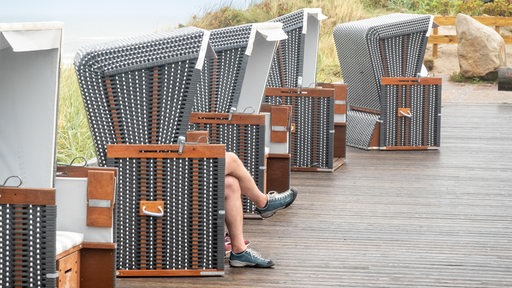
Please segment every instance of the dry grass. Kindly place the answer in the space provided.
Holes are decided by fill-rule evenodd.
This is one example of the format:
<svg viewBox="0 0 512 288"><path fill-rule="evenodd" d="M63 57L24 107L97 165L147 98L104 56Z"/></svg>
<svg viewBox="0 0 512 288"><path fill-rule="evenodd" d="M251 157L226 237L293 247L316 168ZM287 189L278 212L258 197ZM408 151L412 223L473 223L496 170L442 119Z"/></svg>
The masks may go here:
<svg viewBox="0 0 512 288"><path fill-rule="evenodd" d="M90 159L95 157L95 150L89 128L86 114L84 108L74 68L70 66L61 67L59 94L57 148L57 162L61 164L69 164L74 158L79 157Z"/></svg>
<svg viewBox="0 0 512 288"><path fill-rule="evenodd" d="M201 16L194 16L188 24L189 25L209 29L214 29L250 23L264 22L295 11L304 8L321 8L323 12L329 18L322 22L319 45L318 65L317 78L319 82L330 82L342 80L332 33L334 28L337 24L361 19L369 17L370 13L366 11L360 0L301 0L297 1L279 0L265 0L260 3L252 6L248 9L244 11L227 7L220 7L218 10L206 12Z"/></svg>

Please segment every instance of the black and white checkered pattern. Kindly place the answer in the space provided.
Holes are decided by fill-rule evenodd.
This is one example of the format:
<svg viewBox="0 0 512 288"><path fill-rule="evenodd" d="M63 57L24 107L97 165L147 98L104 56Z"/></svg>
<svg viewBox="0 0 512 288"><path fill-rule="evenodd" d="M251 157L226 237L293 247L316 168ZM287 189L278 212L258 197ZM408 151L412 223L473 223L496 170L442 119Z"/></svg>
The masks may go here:
<svg viewBox="0 0 512 288"><path fill-rule="evenodd" d="M0 259L2 259L0 266L0 287L55 287L56 283L56 205L9 204L0 204ZM23 194L23 190L18 193Z"/></svg>
<svg viewBox="0 0 512 288"><path fill-rule="evenodd" d="M99 165L105 165L106 144L119 144L176 143L179 136L185 134L188 128L188 118L191 111L201 71L202 63L198 63L201 50L208 39L208 31L190 27L175 30L169 33L148 35L80 48L75 59L75 67L97 154Z"/></svg>
<svg viewBox="0 0 512 288"><path fill-rule="evenodd" d="M242 25L213 30L211 31L210 42L216 54L217 57L207 60L201 74L201 79L198 86L198 94L195 98L193 112L206 112L229 113L232 107L236 107L240 96L244 74L249 56L245 53L249 42L253 24Z"/></svg>
<svg viewBox="0 0 512 288"><path fill-rule="evenodd" d="M427 15L404 14L392 14L340 24L335 27L333 34L344 81L348 86L348 105L380 111L380 78L385 77L416 77L421 70L424 54L428 39L427 37L431 28L433 16Z"/></svg>
<svg viewBox="0 0 512 288"><path fill-rule="evenodd" d="M304 16L305 10L303 9L275 18L269 21L283 23L283 29L289 38L281 41L278 46L273 58L271 67L267 82L267 87L298 87L298 80L302 75L304 52L304 39L305 35L302 33L304 24Z"/></svg>

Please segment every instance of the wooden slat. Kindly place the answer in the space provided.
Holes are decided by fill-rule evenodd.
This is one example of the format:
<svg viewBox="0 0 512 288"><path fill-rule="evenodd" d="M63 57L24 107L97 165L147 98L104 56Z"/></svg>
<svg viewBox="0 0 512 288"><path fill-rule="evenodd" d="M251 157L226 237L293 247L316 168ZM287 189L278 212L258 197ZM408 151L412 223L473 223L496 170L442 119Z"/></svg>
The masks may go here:
<svg viewBox="0 0 512 288"><path fill-rule="evenodd" d="M224 113L219 113L197 112L192 112L189 118L189 123L207 123L234 124L257 125L265 125L265 116L261 114L243 114L236 113L232 114Z"/></svg>
<svg viewBox="0 0 512 288"><path fill-rule="evenodd" d="M119 144L107 145L107 157L110 158L189 158L193 157L210 158L224 158L225 152L225 144L192 144L186 143L183 148L183 153L179 154L179 144L145 144L141 145L131 144Z"/></svg>
<svg viewBox="0 0 512 288"><path fill-rule="evenodd" d="M87 198L88 202L87 207L87 226L102 227L112 227L113 223L114 193L115 195L115 175L113 171L90 170L88 173ZM92 200L104 200L109 201L110 205L109 207L93 207L90 202Z"/></svg>
<svg viewBox="0 0 512 288"><path fill-rule="evenodd" d="M457 36L453 35L430 35L428 43L431 44L458 44L458 40ZM503 38L505 43L508 44L512 44L512 36L502 35L502 39Z"/></svg>
<svg viewBox="0 0 512 288"><path fill-rule="evenodd" d="M116 244L115 243L103 242L83 242L82 245L83 248L88 249L104 249L111 250L116 248Z"/></svg>
<svg viewBox="0 0 512 288"><path fill-rule="evenodd" d="M483 24L489 26L502 26L500 27L508 26L512 26L512 17L486 16L473 16L471 17ZM434 16L434 22L439 25L442 26L454 26L456 23L456 16Z"/></svg>
<svg viewBox="0 0 512 288"><path fill-rule="evenodd" d="M86 166L88 167L80 166L68 166L65 165L61 166L57 166L57 176L60 177L75 177L84 178L88 177L89 170L90 171L109 171L113 172L115 177L117 177L117 168L107 167L98 167Z"/></svg>
<svg viewBox="0 0 512 288"><path fill-rule="evenodd" d="M367 151L347 147L347 163L333 173L293 172L290 183L300 191L296 202L290 207L263 221L245 220L244 225L244 236L251 241L251 245L265 256L272 258L276 264L273 269L226 268L225 277L147 278L118 278L116 288L151 287L155 288L172 287L388 287L392 288L415 287L505 288L512 287L512 142L512 105L477 104L472 106L444 102L440 150L412 151Z"/></svg>
<svg viewBox="0 0 512 288"><path fill-rule="evenodd" d="M346 102L347 98L348 86L347 84L337 83L317 83L318 86L322 88L333 88L335 91L335 102L334 113L337 114L346 114L347 108Z"/></svg>
<svg viewBox="0 0 512 288"><path fill-rule="evenodd" d="M16 204L39 205L55 205L55 189L51 188L46 189L42 188L20 188L0 187L0 204Z"/></svg>
<svg viewBox="0 0 512 288"><path fill-rule="evenodd" d="M287 105L274 105L270 107L271 111L271 116L270 125L271 133L270 138L271 136L271 142L276 143L286 143L288 140L289 130L291 119L291 107Z"/></svg>
<svg viewBox="0 0 512 288"><path fill-rule="evenodd" d="M80 254L80 265L81 271L80 287L85 288L91 287L98 288L108 288L115 287L115 244L111 243L83 242ZM102 268L98 268L99 265Z"/></svg>
<svg viewBox="0 0 512 288"><path fill-rule="evenodd" d="M187 131L186 136L186 141L189 142L205 143L209 143L209 135L208 131Z"/></svg>
<svg viewBox="0 0 512 288"><path fill-rule="evenodd" d="M171 276L175 277L178 276L182 277L199 276L219 276L224 275L224 271L211 269L195 270L175 269L177 270L117 270L118 276L125 277L135 277L139 276L146 277L154 277ZM170 284L174 282L164 278L149 279L145 278L146 281L138 282L141 283L147 283L139 285L146 285L149 283L154 283L158 279L163 279L171 286L162 286L165 287L177 287Z"/></svg>
<svg viewBox="0 0 512 288"><path fill-rule="evenodd" d="M294 97L302 97L306 96L311 97L330 97L330 96L334 97L335 92L333 88L304 88L300 89L296 88L265 88L265 96L271 96Z"/></svg>
<svg viewBox="0 0 512 288"><path fill-rule="evenodd" d="M384 85L416 85L420 84L425 85L441 85L442 83L442 78L440 77L419 77L421 78L413 77L382 77L381 80L381 84Z"/></svg>

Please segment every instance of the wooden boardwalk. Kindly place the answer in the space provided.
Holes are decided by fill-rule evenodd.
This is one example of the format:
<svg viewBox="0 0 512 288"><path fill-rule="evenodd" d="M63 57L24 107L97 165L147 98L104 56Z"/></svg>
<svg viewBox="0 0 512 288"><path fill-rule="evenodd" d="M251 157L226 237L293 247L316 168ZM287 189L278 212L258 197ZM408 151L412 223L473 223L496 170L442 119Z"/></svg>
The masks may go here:
<svg viewBox="0 0 512 288"><path fill-rule="evenodd" d="M406 287L512 287L512 104L481 104L475 105L448 103L443 106L441 149L426 151L366 151L348 148L346 163L335 172L293 172L291 183L301 191L295 204L266 220L245 220L246 236L255 248L276 262L275 269L230 268L226 265L226 275L222 277L191 278L117 278L117 287Z"/></svg>

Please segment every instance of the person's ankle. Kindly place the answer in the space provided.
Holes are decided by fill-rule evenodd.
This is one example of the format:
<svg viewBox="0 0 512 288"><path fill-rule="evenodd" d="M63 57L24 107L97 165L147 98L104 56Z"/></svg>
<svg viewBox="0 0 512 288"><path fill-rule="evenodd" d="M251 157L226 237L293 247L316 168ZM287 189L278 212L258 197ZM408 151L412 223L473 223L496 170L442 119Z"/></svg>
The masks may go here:
<svg viewBox="0 0 512 288"><path fill-rule="evenodd" d="M236 255L241 254L244 252L245 252L246 248L242 250L238 249L236 249L232 248L231 253L238 254Z"/></svg>
<svg viewBox="0 0 512 288"><path fill-rule="evenodd" d="M267 207L269 200L267 195L265 193L265 203L264 201L262 206L256 204L256 207L260 209L265 209Z"/></svg>
<svg viewBox="0 0 512 288"><path fill-rule="evenodd" d="M247 244L246 246L244 242L244 245L233 245L233 242L232 245L231 252L237 254L243 253L247 248Z"/></svg>

